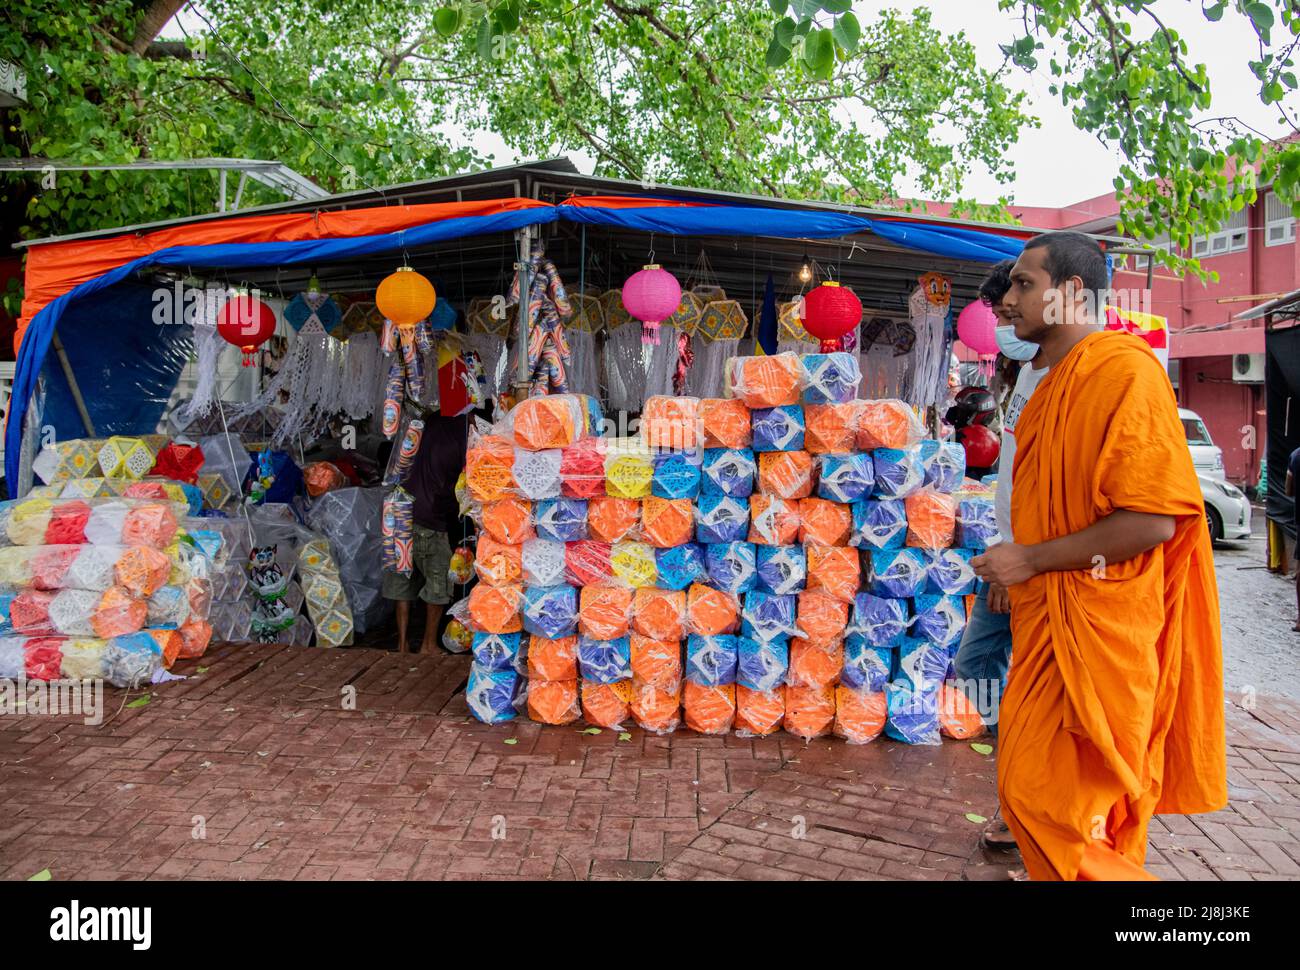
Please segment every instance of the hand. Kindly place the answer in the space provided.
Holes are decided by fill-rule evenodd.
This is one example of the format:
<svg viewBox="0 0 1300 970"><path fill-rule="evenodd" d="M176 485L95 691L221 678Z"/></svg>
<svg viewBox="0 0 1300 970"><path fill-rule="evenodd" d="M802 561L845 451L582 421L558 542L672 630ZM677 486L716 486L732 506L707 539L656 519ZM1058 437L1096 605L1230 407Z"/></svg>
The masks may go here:
<svg viewBox="0 0 1300 970"><path fill-rule="evenodd" d="M991 547L984 553L972 559L972 566L979 577L991 583L1007 588L1026 581L1040 572L1033 564L1030 547L1008 542L1002 542Z"/></svg>
<svg viewBox="0 0 1300 970"><path fill-rule="evenodd" d="M1010 614L1010 605L1008 589L996 583L990 583L988 588L987 603L989 612L996 614Z"/></svg>

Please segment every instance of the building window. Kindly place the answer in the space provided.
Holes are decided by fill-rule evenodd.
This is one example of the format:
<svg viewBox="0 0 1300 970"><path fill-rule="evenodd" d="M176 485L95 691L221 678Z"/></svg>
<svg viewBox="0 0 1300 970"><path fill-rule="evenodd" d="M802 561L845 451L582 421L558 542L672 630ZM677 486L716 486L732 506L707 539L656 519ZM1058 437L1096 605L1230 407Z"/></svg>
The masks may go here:
<svg viewBox="0 0 1300 970"><path fill-rule="evenodd" d="M1143 255L1134 255L1132 260L1133 264L1133 271L1138 272L1147 272L1151 257ZM1170 251L1170 241L1167 235L1163 235L1147 243L1151 248L1168 252ZM1127 268L1127 256L1125 259L1125 266L1116 268Z"/></svg>
<svg viewBox="0 0 1300 970"><path fill-rule="evenodd" d="M1224 228L1217 232L1204 236L1195 236L1192 241L1192 257L1202 259L1243 251L1248 248L1248 211L1244 208L1231 216Z"/></svg>
<svg viewBox="0 0 1300 970"><path fill-rule="evenodd" d="M1267 246L1276 246L1294 243L1296 236L1296 220L1287 206L1271 189L1266 195L1265 214L1265 241Z"/></svg>

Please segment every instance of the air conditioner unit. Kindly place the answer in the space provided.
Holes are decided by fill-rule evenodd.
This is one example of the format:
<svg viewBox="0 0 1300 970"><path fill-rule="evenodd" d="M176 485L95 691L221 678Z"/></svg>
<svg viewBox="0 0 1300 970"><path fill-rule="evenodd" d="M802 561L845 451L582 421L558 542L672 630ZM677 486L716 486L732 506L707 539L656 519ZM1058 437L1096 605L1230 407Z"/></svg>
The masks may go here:
<svg viewBox="0 0 1300 970"><path fill-rule="evenodd" d="M1234 382L1243 383L1263 383L1265 379L1265 355L1261 353L1239 353L1233 355L1233 369L1232 378Z"/></svg>

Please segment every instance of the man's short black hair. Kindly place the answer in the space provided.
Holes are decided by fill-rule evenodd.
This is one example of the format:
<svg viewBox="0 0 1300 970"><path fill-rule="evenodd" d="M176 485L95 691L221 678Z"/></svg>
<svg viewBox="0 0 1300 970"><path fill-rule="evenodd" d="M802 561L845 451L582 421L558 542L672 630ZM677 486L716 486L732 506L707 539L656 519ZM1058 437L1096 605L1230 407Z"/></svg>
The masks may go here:
<svg viewBox="0 0 1300 970"><path fill-rule="evenodd" d="M1047 248L1047 254L1044 264L1054 286L1058 286L1073 277L1080 277L1085 290L1099 295L1108 290L1110 281L1105 256L1099 244L1086 234L1075 231L1056 231L1035 237L1025 244L1025 249Z"/></svg>
<svg viewBox="0 0 1300 970"><path fill-rule="evenodd" d="M1010 272L1014 265L1014 260L1004 260L994 265L980 285L978 293L980 300L985 304L991 307L997 306L1001 301L1012 285Z"/></svg>

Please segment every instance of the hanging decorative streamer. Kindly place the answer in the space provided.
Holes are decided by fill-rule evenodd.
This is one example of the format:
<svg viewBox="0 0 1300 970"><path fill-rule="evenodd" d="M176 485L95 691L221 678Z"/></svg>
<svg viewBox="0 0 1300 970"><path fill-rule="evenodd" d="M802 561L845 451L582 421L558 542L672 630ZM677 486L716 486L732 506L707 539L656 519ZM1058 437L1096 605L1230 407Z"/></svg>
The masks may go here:
<svg viewBox="0 0 1300 970"><path fill-rule="evenodd" d="M619 325L610 330L605 345L605 365L609 388L609 401L612 410L640 411L646 396L646 373L639 326L632 326L630 319L625 316Z"/></svg>
<svg viewBox="0 0 1300 970"><path fill-rule="evenodd" d="M948 279L937 273L926 273L920 279L920 284L909 299L909 316L916 338L912 351L913 366L907 393L903 398L908 403L919 406L938 404L946 394L947 376L947 347L946 324L949 311L951 286Z"/></svg>
<svg viewBox="0 0 1300 970"><path fill-rule="evenodd" d="M227 345L215 327L217 313L228 297L228 291L223 288L205 287L194 311L194 343L198 380L190 400L180 409L180 416L186 422L207 415L218 397L217 383L219 360L222 351Z"/></svg>

